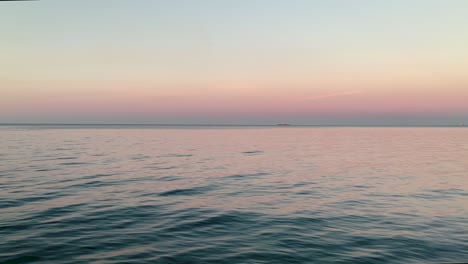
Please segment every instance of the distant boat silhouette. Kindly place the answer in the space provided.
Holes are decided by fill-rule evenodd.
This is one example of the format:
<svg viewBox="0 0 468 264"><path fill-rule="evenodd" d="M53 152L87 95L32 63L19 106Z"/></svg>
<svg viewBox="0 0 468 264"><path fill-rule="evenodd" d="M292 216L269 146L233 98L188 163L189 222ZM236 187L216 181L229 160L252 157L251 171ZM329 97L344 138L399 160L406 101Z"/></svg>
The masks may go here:
<svg viewBox="0 0 468 264"><path fill-rule="evenodd" d="M286 123L281 123L277 124L277 126L290 126L290 124Z"/></svg>

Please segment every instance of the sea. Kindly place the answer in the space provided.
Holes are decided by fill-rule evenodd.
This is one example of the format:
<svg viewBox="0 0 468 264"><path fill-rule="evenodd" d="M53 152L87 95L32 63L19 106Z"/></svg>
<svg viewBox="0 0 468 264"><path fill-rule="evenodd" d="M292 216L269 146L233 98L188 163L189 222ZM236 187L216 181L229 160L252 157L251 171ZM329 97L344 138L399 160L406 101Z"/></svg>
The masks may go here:
<svg viewBox="0 0 468 264"><path fill-rule="evenodd" d="M468 263L468 129L464 127L361 127L241 126L9 125L1 125L0 130L0 263L162 263L166 264L235 263Z"/></svg>

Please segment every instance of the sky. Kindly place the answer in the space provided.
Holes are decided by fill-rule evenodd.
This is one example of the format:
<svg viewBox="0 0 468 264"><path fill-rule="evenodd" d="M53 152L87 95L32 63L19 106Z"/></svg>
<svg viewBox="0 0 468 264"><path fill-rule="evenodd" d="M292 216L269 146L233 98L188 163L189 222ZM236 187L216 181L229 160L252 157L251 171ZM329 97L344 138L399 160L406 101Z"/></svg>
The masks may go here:
<svg viewBox="0 0 468 264"><path fill-rule="evenodd" d="M0 2L0 123L74 123L223 124L272 124L281 123L323 125L337 124L350 125L450 125L468 122L468 1L464 0L238 0L122 0L92 1L41 0Z"/></svg>

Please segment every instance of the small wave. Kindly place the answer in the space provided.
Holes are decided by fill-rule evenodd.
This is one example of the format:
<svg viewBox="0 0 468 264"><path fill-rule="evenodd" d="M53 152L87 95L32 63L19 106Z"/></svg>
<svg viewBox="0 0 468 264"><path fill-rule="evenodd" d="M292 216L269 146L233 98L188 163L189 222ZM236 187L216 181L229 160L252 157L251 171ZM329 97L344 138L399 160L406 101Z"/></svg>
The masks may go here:
<svg viewBox="0 0 468 264"><path fill-rule="evenodd" d="M83 162L67 162L65 163L60 163L59 165L67 166L80 165L86 165L91 163Z"/></svg>
<svg viewBox="0 0 468 264"><path fill-rule="evenodd" d="M207 186L203 187L198 187L183 189L176 189L164 192L159 194L161 196L165 196L184 195L195 195L202 194L210 190L212 188L210 187Z"/></svg>
<svg viewBox="0 0 468 264"><path fill-rule="evenodd" d="M166 176L158 178L157 179L157 180L162 181L174 181L183 179L183 177L175 176Z"/></svg>
<svg viewBox="0 0 468 264"><path fill-rule="evenodd" d="M19 207L29 203L45 202L46 201L55 199L61 197L66 196L67 195L59 192L48 192L50 193L45 193L40 195L32 196L14 200L5 200L0 202L0 208L17 207Z"/></svg>
<svg viewBox="0 0 468 264"><path fill-rule="evenodd" d="M150 156L144 155L136 155L132 157L131 156L131 160L143 160L151 158Z"/></svg>
<svg viewBox="0 0 468 264"><path fill-rule="evenodd" d="M34 171L43 172L49 171L60 170L58 168L46 168L42 169L38 169Z"/></svg>
<svg viewBox="0 0 468 264"><path fill-rule="evenodd" d="M179 232L190 231L195 232L199 229L203 229L208 228L213 229L217 227L241 228L244 226L254 227L254 224L258 223L257 218L261 219L260 214L254 213L243 212L235 211L219 214L212 216L203 216L192 218L175 225L168 227L162 231L169 232ZM192 213L193 217L197 215Z"/></svg>
<svg viewBox="0 0 468 264"><path fill-rule="evenodd" d="M10 259L6 260L2 262L0 262L0 264L15 264L24 263L28 263L40 260L38 257L34 256L21 256L19 257L14 257Z"/></svg>
<svg viewBox="0 0 468 264"><path fill-rule="evenodd" d="M104 181L94 180L96 181L91 181L83 183L72 185L65 187L65 189L75 189L75 188L79 189L84 188L99 187L118 184L115 182L108 181Z"/></svg>
<svg viewBox="0 0 468 264"><path fill-rule="evenodd" d="M237 174L225 176L224 178L250 178L254 177L265 176L270 175L269 173L259 172L260 173L246 174Z"/></svg>
<svg viewBox="0 0 468 264"><path fill-rule="evenodd" d="M192 154L165 154L163 155L158 156L161 157L165 157L163 158L172 157L190 157L194 155Z"/></svg>
<svg viewBox="0 0 468 264"><path fill-rule="evenodd" d="M157 166L147 166L147 168L149 168L153 170L167 170L176 169L180 167L174 166L169 166L165 167Z"/></svg>
<svg viewBox="0 0 468 264"><path fill-rule="evenodd" d="M82 177L79 179L95 179L103 177L113 176L117 174L113 173L110 173L108 174L95 174Z"/></svg>
<svg viewBox="0 0 468 264"><path fill-rule="evenodd" d="M264 153L263 151L258 150L254 150L252 151L246 151L242 152L243 154L254 155L258 155Z"/></svg>

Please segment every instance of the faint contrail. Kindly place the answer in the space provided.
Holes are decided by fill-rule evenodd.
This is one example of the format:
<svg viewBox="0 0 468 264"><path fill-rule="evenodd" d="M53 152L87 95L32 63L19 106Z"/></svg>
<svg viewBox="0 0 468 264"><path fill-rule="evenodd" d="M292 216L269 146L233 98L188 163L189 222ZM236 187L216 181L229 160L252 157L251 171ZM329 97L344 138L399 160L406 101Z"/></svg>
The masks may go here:
<svg viewBox="0 0 468 264"><path fill-rule="evenodd" d="M342 92L338 92L327 94L320 95L316 96L306 97L302 99L307 100L309 101L312 100L324 99L323 98L337 97L349 95L361 94L363 92L361 91L356 90L354 91Z"/></svg>

